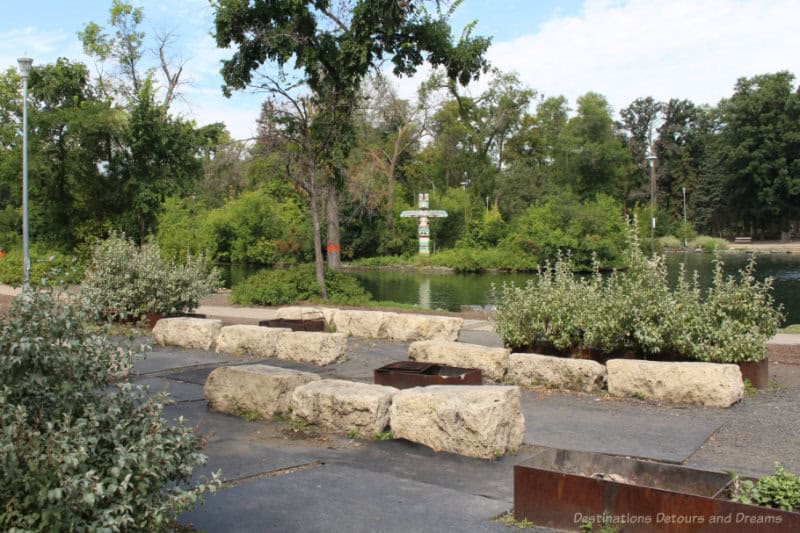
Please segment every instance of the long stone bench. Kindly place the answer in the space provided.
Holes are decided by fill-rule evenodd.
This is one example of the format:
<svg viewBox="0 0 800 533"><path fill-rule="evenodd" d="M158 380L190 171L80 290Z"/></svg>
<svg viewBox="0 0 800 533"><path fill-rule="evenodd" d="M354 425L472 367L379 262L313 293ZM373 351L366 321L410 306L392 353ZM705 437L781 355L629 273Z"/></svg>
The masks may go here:
<svg viewBox="0 0 800 533"><path fill-rule="evenodd" d="M176 346L195 349L208 350L212 348L222 328L222 320L183 317L167 318L159 320L153 328L153 335L156 342L160 345Z"/></svg>
<svg viewBox="0 0 800 533"><path fill-rule="evenodd" d="M401 390L394 396L390 410L390 423L394 436L425 445L437 451L444 451L474 457L489 459L495 458L517 449L522 445L525 431L525 424L520 405L520 389L513 386L464 386L438 385Z"/></svg>
<svg viewBox="0 0 800 533"><path fill-rule="evenodd" d="M411 360L423 362L440 363L451 366L467 368L477 368L481 370L484 381L499 382L503 380L508 368L510 350L503 348L492 347L456 342L431 340L433 341L418 341L410 344L408 353Z"/></svg>
<svg viewBox="0 0 800 533"><path fill-rule="evenodd" d="M463 319L456 317L375 311L354 310L313 307L291 306L277 309L275 318L291 320L306 320L324 318L329 329L352 337L386 339L407 342L418 340L456 340L463 323Z"/></svg>
<svg viewBox="0 0 800 533"><path fill-rule="evenodd" d="M737 365L699 362L664 362L616 359L607 361L609 394L616 396L630 396L661 401L695 404L713 407L728 407L743 398L744 388L741 372Z"/></svg>
<svg viewBox="0 0 800 533"><path fill-rule="evenodd" d="M259 364L222 367L215 369L208 377L204 386L204 397L209 403L210 409L238 416L254 413L263 418L270 418L279 413L289 413L292 395L297 387L319 380L319 376L312 373Z"/></svg>
<svg viewBox="0 0 800 533"><path fill-rule="evenodd" d="M222 327L216 341L216 352L267 358L275 357L277 352L277 346L280 335L292 330L285 328L272 328L249 325L234 325Z"/></svg>
<svg viewBox="0 0 800 533"><path fill-rule="evenodd" d="M292 398L292 417L303 419L331 431L345 433L353 431L365 437L370 437L385 430L389 423L389 408L398 388L340 380L322 380L308 383L295 389Z"/></svg>
<svg viewBox="0 0 800 533"><path fill-rule="evenodd" d="M591 392L603 389L606 381L607 373L605 366L592 360L566 358L524 353L512 353L509 358L509 366L506 381L520 386L544 386L552 388Z"/></svg>

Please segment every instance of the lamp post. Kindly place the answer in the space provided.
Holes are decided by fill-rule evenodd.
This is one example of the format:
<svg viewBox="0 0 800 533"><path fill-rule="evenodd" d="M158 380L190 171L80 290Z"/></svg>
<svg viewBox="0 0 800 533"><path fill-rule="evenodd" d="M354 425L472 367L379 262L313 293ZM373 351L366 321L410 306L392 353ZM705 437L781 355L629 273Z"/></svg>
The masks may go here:
<svg viewBox="0 0 800 533"><path fill-rule="evenodd" d="M468 228L467 207L468 203L467 198L467 186L469 185L469 181L467 178L467 174L468 173L464 172L464 180L460 184L464 191L464 209L465 219L464 226L465 224L464 231L465 238L468 232Z"/></svg>
<svg viewBox="0 0 800 533"><path fill-rule="evenodd" d="M30 266L29 243L28 191L28 152L27 129L27 107L28 79L33 61L31 58L23 57L18 59L19 70L23 81L23 178L22 186L23 230L23 289L26 293L30 288Z"/></svg>
<svg viewBox="0 0 800 533"><path fill-rule="evenodd" d="M684 187L682 188L683 196L683 213L684 223L683 227L684 241L684 248L687 248L687 235L686 237L687 229L686 204L686 188Z"/></svg>
<svg viewBox="0 0 800 533"><path fill-rule="evenodd" d="M651 250L654 250L654 235L656 223L655 209L656 197L656 182L655 165L657 158L651 145L649 153L646 158L650 166L651 182L650 190L651 188Z"/></svg>

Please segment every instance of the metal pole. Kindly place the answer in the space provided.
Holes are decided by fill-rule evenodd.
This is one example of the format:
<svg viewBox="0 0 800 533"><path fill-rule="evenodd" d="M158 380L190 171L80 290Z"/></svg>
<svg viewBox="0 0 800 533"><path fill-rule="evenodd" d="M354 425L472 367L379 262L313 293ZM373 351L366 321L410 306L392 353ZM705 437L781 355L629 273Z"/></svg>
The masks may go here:
<svg viewBox="0 0 800 533"><path fill-rule="evenodd" d="M687 238L686 234L687 230L686 204L686 188L684 187L682 188L683 196L683 205L684 225L683 229L684 237L684 245L685 249L688 245L687 244Z"/></svg>
<svg viewBox="0 0 800 533"><path fill-rule="evenodd" d="M654 235L656 223L655 207L656 199L656 185L655 162L657 158L651 147L650 155L647 156L647 159L650 164L651 182L651 252L654 251Z"/></svg>
<svg viewBox="0 0 800 533"><path fill-rule="evenodd" d="M23 229L23 288L26 293L30 288L30 266L29 243L28 189L28 149L27 126L27 112L28 78L29 72L32 62L29 58L19 58L20 73L23 79L23 179L22 187Z"/></svg>

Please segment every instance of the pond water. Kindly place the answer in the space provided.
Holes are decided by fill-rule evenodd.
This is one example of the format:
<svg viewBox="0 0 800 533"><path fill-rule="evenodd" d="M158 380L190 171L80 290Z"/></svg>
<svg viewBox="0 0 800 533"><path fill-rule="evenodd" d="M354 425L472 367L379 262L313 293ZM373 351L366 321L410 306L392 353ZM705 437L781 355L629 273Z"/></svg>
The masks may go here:
<svg viewBox="0 0 800 533"><path fill-rule="evenodd" d="M413 271L387 271L366 270L352 272L376 300L383 300L414 304L426 308L459 311L462 305L475 305L484 306L488 304L492 284L500 285L506 282L523 284L536 274L485 273L480 274L425 273ZM757 256L757 276L761 279L768 276L773 277L773 294L776 302L783 305L787 324L800 324L800 254L761 254ZM681 263L685 263L687 271L697 270L704 288L710 283L713 270L713 254L678 253L666 255L670 280L674 283ZM731 254L722 255L725 273L735 275L748 262L748 254ZM226 274L226 283L235 283L253 271L243 266L233 266Z"/></svg>

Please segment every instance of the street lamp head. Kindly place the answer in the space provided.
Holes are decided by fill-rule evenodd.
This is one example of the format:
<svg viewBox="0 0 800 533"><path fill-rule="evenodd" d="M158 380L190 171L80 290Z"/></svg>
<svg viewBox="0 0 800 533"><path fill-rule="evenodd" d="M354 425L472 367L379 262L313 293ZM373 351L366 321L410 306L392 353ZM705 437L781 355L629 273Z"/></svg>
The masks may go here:
<svg viewBox="0 0 800 533"><path fill-rule="evenodd" d="M18 59L18 62L20 74L24 79L28 78L32 65L33 59L26 57L22 57Z"/></svg>

